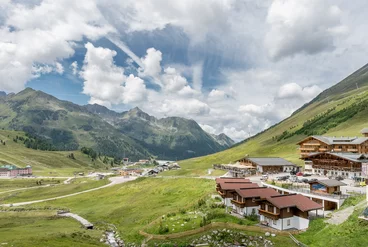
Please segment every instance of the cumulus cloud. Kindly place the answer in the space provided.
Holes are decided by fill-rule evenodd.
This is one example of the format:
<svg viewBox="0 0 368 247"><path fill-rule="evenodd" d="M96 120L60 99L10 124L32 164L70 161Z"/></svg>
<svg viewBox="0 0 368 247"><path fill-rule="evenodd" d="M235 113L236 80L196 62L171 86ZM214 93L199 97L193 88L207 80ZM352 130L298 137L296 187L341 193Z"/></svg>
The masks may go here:
<svg viewBox="0 0 368 247"><path fill-rule="evenodd" d="M56 61L72 56L74 52L75 41L80 41L85 37L91 39L95 39L116 30L105 22L103 17L94 2L86 0L78 1L67 0L59 1L44 0L40 4L32 6L19 4L12 2L8 2L3 10L5 18L3 25L0 25L0 88L3 90L17 92L23 89L27 81L34 77L35 66L43 65L45 69L37 68L41 72L47 72L47 66L56 66L56 72L62 74L64 70L61 65Z"/></svg>
<svg viewBox="0 0 368 247"><path fill-rule="evenodd" d="M91 96L90 104L100 102L104 105L107 105L123 103L127 104L137 102L143 100L146 96L146 88L143 80L132 75L127 78L124 74L124 70L122 67L116 66L113 59L116 55L116 51L111 50L107 48L97 47L90 43L85 44L87 51L85 57L84 64L80 73L80 74L84 81L83 93Z"/></svg>
<svg viewBox="0 0 368 247"><path fill-rule="evenodd" d="M216 129L213 127L209 125L203 124L199 124L201 128L205 131L210 134L216 134Z"/></svg>
<svg viewBox="0 0 368 247"><path fill-rule="evenodd" d="M289 83L281 86L277 94L277 98L282 99L300 98L303 101L308 101L317 96L318 94L322 92L322 89L316 85L311 86L302 88L299 84L295 83Z"/></svg>
<svg viewBox="0 0 368 247"><path fill-rule="evenodd" d="M161 72L161 67L162 53L154 48L149 48L145 57L140 60L142 60L143 68L141 68L141 76L150 76L157 79Z"/></svg>
<svg viewBox="0 0 368 247"><path fill-rule="evenodd" d="M273 1L268 11L267 22L270 27L265 39L266 46L268 47L270 57L275 60L278 60L285 57L293 56L300 53L309 54L315 54L324 51L330 51L335 49L335 40L339 35L344 34L348 31L348 27L341 23L342 15L341 9L335 5L330 5L327 1L309 0L301 0L297 1L289 0L277 0Z"/></svg>

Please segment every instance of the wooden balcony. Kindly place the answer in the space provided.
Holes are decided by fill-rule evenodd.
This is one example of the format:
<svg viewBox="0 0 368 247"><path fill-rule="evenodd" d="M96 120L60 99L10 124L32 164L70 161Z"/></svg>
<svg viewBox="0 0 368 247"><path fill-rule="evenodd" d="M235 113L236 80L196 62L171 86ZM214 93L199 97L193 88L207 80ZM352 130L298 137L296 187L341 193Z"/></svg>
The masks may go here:
<svg viewBox="0 0 368 247"><path fill-rule="evenodd" d="M329 150L326 148L319 148L320 153L321 152L325 152Z"/></svg>
<svg viewBox="0 0 368 247"><path fill-rule="evenodd" d="M232 203L239 207L244 208L245 206L245 202L242 202L232 199L231 202Z"/></svg>
<svg viewBox="0 0 368 247"><path fill-rule="evenodd" d="M275 213L267 211L263 209L258 209L259 213L260 214L265 216L269 218L276 219L276 220L279 219L280 215L280 213Z"/></svg>
<svg viewBox="0 0 368 247"><path fill-rule="evenodd" d="M358 149L354 148L348 148L347 151L350 152L358 152Z"/></svg>
<svg viewBox="0 0 368 247"><path fill-rule="evenodd" d="M319 146L322 144L318 143L306 143L303 145L308 146Z"/></svg>
<svg viewBox="0 0 368 247"><path fill-rule="evenodd" d="M341 152L343 150L340 148L334 148L333 150L336 152Z"/></svg>
<svg viewBox="0 0 368 247"><path fill-rule="evenodd" d="M216 188L216 190L220 196L224 197L225 196L225 192L224 194L219 188Z"/></svg>
<svg viewBox="0 0 368 247"><path fill-rule="evenodd" d="M315 151L315 148L301 147L298 149L301 151Z"/></svg>

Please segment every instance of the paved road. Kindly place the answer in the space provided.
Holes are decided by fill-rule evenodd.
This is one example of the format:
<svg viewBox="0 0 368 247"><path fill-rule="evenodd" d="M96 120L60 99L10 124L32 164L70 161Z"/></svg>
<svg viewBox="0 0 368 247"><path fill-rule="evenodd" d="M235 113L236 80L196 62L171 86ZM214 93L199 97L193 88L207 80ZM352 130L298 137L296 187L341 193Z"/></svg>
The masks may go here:
<svg viewBox="0 0 368 247"><path fill-rule="evenodd" d="M108 184L103 186L87 190L70 194L62 196L55 197L46 199L32 201L24 202L9 204L4 204L0 205L1 206L7 207L14 206L19 206L32 204L37 203L54 200L64 198L73 196L77 195L94 191L112 186L118 184L134 180L138 177L132 177L132 176L128 178L122 177L112 177L108 179L112 182Z"/></svg>

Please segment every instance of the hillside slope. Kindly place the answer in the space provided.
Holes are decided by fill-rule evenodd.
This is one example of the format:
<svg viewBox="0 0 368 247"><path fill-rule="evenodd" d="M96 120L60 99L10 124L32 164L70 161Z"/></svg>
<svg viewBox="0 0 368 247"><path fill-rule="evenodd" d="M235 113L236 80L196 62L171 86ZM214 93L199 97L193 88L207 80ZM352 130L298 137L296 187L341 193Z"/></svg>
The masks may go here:
<svg viewBox="0 0 368 247"><path fill-rule="evenodd" d="M101 171L107 171L111 164L104 164L101 159L98 158L92 162L92 159L79 151L43 151L26 148L22 142L18 141L17 143L12 140L17 136L20 137L24 137L24 132L0 130L0 139L6 143L5 145L1 144L0 147L0 164L13 164L19 167L24 167L27 165L31 165L33 170L33 174L39 176L73 176L74 172ZM73 153L75 159L68 158L69 153Z"/></svg>
<svg viewBox="0 0 368 247"><path fill-rule="evenodd" d="M232 162L246 155L272 157L276 156L285 158L301 166L302 162L299 158L299 152L296 143L309 135L320 134L334 136L360 136L360 130L368 126L368 66L365 66L339 83L323 92L308 104L299 109L292 115L278 124L259 134L242 142L227 150L214 154L187 160L179 162L183 169L179 171L171 171L166 173L166 175L201 175L205 174L207 169L212 167L212 164L227 163Z"/></svg>
<svg viewBox="0 0 368 247"><path fill-rule="evenodd" d="M147 150L127 136L117 130L98 116L89 112L83 107L67 101L63 101L45 93L28 88L19 93L0 98L0 127L12 130L24 131L45 140L57 150L77 150L84 146L91 147L100 152L106 155L121 158L125 155L129 157L133 160L147 157L150 155Z"/></svg>

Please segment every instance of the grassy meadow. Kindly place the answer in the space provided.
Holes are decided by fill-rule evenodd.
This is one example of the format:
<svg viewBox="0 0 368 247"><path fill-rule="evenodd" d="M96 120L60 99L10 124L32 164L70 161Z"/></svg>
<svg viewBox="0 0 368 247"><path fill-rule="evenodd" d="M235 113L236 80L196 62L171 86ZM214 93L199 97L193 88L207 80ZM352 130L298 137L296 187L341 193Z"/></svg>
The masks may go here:
<svg viewBox="0 0 368 247"><path fill-rule="evenodd" d="M92 246L107 246L99 242L102 232L98 230L85 230L81 227L80 223L70 218L65 218L57 217L55 211L30 211L26 212L0 212L0 246L13 246L22 247L37 246L60 247L79 246L83 247Z"/></svg>

